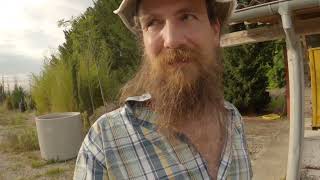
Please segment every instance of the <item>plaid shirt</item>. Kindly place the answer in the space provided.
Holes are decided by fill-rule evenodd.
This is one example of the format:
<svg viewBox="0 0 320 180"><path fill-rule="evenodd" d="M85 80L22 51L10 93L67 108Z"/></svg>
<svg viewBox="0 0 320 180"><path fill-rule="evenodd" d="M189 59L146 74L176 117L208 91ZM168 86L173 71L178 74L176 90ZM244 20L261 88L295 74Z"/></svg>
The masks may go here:
<svg viewBox="0 0 320 180"><path fill-rule="evenodd" d="M196 180L209 179L215 179L217 178L210 178L205 160L199 154L185 136L181 135L177 135L178 143L171 143L167 138L156 130L155 120L156 116L144 103L152 98L148 93L142 96L132 97L128 98L125 106L112 112L105 114L96 121L87 134L80 149L77 159L74 174L74 180L94 180L109 179L122 180L126 179L135 180L174 179L179 180L192 179ZM248 153L241 116L233 105L226 102L225 107L230 111L228 130L226 133L227 140L224 146L218 171L217 179L246 180L251 179L252 175L251 165Z"/></svg>

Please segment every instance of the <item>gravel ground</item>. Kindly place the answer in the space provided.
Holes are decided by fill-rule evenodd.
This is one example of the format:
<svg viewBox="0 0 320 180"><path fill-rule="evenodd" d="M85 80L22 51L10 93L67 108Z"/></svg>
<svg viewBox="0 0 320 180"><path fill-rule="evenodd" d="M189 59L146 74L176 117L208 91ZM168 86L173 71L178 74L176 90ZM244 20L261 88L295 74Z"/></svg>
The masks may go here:
<svg viewBox="0 0 320 180"><path fill-rule="evenodd" d="M245 128L245 132L250 155L252 161L253 161L257 160L260 156L259 155L268 148L269 144L280 134L283 128L283 127L287 127L288 130L289 128L289 121L285 119L273 120L275 121L263 120L262 118L258 117L244 117Z"/></svg>

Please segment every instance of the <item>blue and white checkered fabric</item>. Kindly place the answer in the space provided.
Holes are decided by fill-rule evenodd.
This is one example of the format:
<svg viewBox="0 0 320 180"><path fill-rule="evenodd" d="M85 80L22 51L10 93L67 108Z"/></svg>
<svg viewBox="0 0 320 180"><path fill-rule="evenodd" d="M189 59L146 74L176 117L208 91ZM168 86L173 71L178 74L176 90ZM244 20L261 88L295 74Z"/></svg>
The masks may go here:
<svg viewBox="0 0 320 180"><path fill-rule="evenodd" d="M195 179L193 180L216 179L249 180L252 176L251 164L249 158L241 116L235 107L231 104L226 102L225 106L230 112L230 122L226 133L227 141L224 146L220 165L217 178L210 178L206 167L206 163L195 149L183 135L177 135L178 143L173 143L167 139L167 137L159 133L155 124L156 116L145 104L151 98L149 94L141 96L129 98L125 106L114 111L106 114L99 118L91 128L85 138L78 155L74 175L74 180L100 180L104 179L117 180L164 180L169 179L182 180Z"/></svg>

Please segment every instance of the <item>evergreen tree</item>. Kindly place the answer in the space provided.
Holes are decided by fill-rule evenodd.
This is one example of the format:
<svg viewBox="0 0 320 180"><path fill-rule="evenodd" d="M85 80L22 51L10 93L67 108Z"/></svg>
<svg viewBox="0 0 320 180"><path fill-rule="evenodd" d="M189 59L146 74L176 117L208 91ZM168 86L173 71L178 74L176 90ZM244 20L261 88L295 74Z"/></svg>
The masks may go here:
<svg viewBox="0 0 320 180"><path fill-rule="evenodd" d="M225 99L233 103L239 110L243 112L250 111L256 111L263 110L266 105L270 102L270 98L267 91L268 83L268 79L266 75L268 70L268 66L272 62L272 58L270 56L272 53L272 49L268 43L257 43L259 44L248 45L244 45L236 47L226 49L224 52L224 75L225 95Z"/></svg>

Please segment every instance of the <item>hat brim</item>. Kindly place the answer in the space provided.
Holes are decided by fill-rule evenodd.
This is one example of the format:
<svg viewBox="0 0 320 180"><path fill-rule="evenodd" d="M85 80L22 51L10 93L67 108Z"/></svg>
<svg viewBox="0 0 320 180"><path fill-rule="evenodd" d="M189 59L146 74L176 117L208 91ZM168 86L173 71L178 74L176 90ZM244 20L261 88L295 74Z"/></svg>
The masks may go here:
<svg viewBox="0 0 320 180"><path fill-rule="evenodd" d="M117 10L113 11L116 14L120 17L122 21L130 31L136 34L137 33L134 28L135 24L134 19L135 14L136 16L136 4L137 0L123 0ZM228 23L228 21L230 17L234 11L237 3L236 0L216 0L216 9L218 10L217 15L219 19L222 26Z"/></svg>

